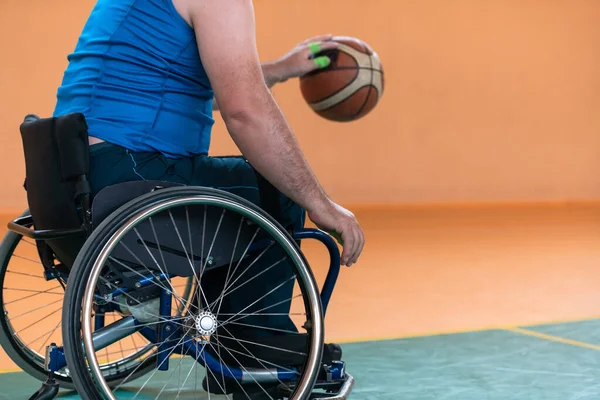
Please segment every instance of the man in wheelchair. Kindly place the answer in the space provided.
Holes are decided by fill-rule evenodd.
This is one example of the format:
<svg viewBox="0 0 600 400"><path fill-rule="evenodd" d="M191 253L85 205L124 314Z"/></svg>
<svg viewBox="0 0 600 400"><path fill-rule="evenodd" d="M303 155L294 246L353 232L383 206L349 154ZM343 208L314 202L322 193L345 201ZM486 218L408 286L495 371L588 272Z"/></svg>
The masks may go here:
<svg viewBox="0 0 600 400"><path fill-rule="evenodd" d="M14 233L35 238L47 276L66 282L63 316L63 347L49 346L44 366L53 380L77 389L83 398L113 398L135 378L138 389L134 399L153 387L161 398L195 396L200 384L207 393L255 399L332 397L345 398L351 384L342 364L340 346L323 344L323 317L340 265L356 264L364 244L364 235L353 214L331 200L315 178L269 88L327 64L326 60L313 60L314 41L323 50L336 47L327 34L302 43L276 62L259 64L256 46L252 0L98 0L72 53L58 95L53 118L31 118L21 126L27 169L26 186L31 215L11 224ZM309 267L298 246L301 239L320 239L330 250L332 266L320 297ZM214 109L218 109L243 157L211 157L209 148ZM121 340L134 335L146 343L124 352ZM341 260L335 243L322 230L336 236L344 246ZM305 213L322 231L304 229ZM120 357L109 357L116 345L122 349ZM316 394L315 388L326 389L330 394ZM205 378L198 370L198 363L206 369ZM42 389L37 398L49 398Z"/></svg>

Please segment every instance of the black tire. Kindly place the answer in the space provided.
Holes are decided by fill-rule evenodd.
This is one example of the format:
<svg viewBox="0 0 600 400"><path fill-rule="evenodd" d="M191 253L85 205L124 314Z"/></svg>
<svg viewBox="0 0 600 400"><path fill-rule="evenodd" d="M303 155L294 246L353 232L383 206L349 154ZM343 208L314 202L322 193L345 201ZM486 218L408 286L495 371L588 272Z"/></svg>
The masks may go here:
<svg viewBox="0 0 600 400"><path fill-rule="evenodd" d="M12 333L12 330L6 318L7 311L4 306L4 293L0 289L0 304L2 304L2 318L0 318L0 345L14 363L26 373L34 378L43 382L47 377L47 373L44 369L44 360L40 358L29 349L24 349L16 340ZM0 287L4 288L4 283L11 257L13 256L15 250L22 239L22 235L8 231L0 244ZM61 388L74 389L72 380L68 376L54 375ZM22 217L31 215L27 209L21 215Z"/></svg>

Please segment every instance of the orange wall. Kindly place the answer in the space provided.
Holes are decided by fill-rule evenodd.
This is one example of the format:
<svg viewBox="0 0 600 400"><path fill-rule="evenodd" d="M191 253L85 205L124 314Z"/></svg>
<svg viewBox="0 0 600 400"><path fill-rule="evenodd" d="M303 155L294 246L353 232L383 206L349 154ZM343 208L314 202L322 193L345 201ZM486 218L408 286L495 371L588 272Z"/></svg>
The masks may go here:
<svg viewBox="0 0 600 400"><path fill-rule="evenodd" d="M265 61L278 56L303 38L324 32L356 36L370 43L381 55L386 73L386 91L382 104L364 120L349 124L330 123L315 116L303 102L296 82L288 82L274 91L320 180L333 197L344 203L388 203L598 200L600 196L600 38L600 1L594 0L281 0L256 0L259 47ZM32 1L8 0L0 1L0 95L0 209L18 209L24 206L22 150L17 129L22 117L31 111L47 117L53 109L55 93L71 50L94 2L90 0ZM219 120L214 136L214 154L236 152Z"/></svg>

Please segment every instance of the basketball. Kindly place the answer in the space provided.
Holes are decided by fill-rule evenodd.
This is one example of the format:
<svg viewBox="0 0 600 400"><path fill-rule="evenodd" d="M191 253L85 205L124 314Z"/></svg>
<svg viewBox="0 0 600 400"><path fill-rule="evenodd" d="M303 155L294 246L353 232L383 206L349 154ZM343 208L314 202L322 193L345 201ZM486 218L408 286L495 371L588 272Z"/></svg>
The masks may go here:
<svg viewBox="0 0 600 400"><path fill-rule="evenodd" d="M374 109L383 94L384 84L384 75L380 59L370 46L356 38L340 36L332 38L340 45L336 49L323 51L313 56L315 58L321 56L328 56L331 60L331 64L326 68L314 71L300 78L300 87L303 98L318 115L329 120L340 122L347 122L356 120L365 116Z"/></svg>

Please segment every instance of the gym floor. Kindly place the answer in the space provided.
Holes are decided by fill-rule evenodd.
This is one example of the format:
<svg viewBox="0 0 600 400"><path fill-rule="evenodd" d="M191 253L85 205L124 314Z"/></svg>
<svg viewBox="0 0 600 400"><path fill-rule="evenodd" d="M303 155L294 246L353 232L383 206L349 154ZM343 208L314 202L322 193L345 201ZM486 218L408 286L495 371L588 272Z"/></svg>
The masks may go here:
<svg viewBox="0 0 600 400"><path fill-rule="evenodd" d="M600 386L596 378L600 362L600 311L595 308L600 301L600 267L600 204L585 205L480 206L442 208L362 209L355 211L365 230L368 244L357 266L342 270L326 320L327 340L343 343L344 359L357 382L351 399L409 399L422 400L461 399L545 399L591 399L600 397ZM40 386L35 380L20 372L4 353L0 353L0 399L26 399ZM305 243L304 249L319 281L325 277L326 253L317 244ZM162 385L159 380L170 379L167 373L137 398L153 399ZM122 392L122 399L132 398L137 392L134 382ZM181 398L205 398L192 387ZM64 392L61 398L76 399L74 393ZM1 217L3 227L10 216ZM176 398L176 392L164 397Z"/></svg>

